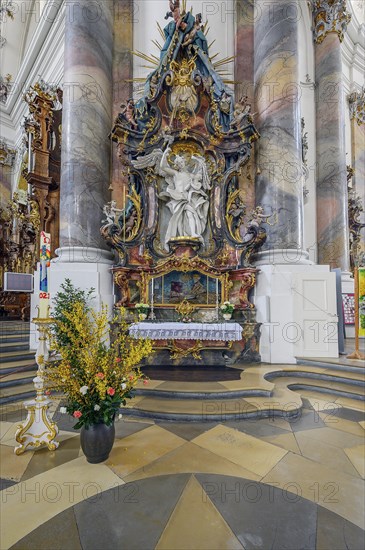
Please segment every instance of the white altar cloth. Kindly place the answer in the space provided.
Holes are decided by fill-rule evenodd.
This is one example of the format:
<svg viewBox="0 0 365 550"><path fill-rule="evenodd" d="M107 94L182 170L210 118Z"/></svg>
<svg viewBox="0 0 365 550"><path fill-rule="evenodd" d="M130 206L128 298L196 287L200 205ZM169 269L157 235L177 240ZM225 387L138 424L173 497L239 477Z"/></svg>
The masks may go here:
<svg viewBox="0 0 365 550"><path fill-rule="evenodd" d="M129 331L130 335L135 338L149 338L153 340L163 340L167 339L184 340L202 340L225 341L238 341L242 339L242 327L237 323L194 323L172 322L139 322L131 325Z"/></svg>

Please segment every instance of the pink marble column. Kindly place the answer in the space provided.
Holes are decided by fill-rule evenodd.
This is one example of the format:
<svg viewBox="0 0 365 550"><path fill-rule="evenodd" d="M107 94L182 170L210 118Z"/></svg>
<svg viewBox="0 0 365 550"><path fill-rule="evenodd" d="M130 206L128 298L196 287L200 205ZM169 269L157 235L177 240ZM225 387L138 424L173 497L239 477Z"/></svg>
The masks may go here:
<svg viewBox="0 0 365 550"><path fill-rule="evenodd" d="M256 259L260 264L285 263L307 263L308 255L303 249L303 175L301 163L301 127L299 103L300 96L298 70L298 23L300 15L300 6L288 0L282 0L272 3L260 0L256 2L254 63L255 75L255 108L258 113L254 120L261 137L257 143L257 152L256 203L263 206L265 213L276 215L276 224L267 227L268 238L262 250L257 255Z"/></svg>
<svg viewBox="0 0 365 550"><path fill-rule="evenodd" d="M113 121L121 110L120 105L133 95L133 83L129 82L133 77L133 55L131 52L133 49L133 23L134 17L133 0L114 0L114 41L113 64ZM118 156L115 143L112 147L112 198L117 201L118 207L122 208L124 197L124 188L127 183L127 177L122 173L120 160Z"/></svg>
<svg viewBox="0 0 365 550"><path fill-rule="evenodd" d="M364 210L360 213L359 222L365 224L365 89L361 93L354 93L350 95L349 101L350 105L351 126L352 154L351 165L354 170L354 174L352 179L353 187L356 196L360 197L361 203ZM365 229L361 230L360 253L365 254Z"/></svg>
<svg viewBox="0 0 365 550"><path fill-rule="evenodd" d="M340 267L342 271L349 271L349 244L347 198L347 181L345 139L345 120L344 95L342 79L342 64L339 37L334 33L330 33L322 43L315 46L316 83L317 87L317 218L318 258L318 264L330 264L333 268Z"/></svg>
<svg viewBox="0 0 365 550"><path fill-rule="evenodd" d="M346 10L345 0L336 0L331 4L324 0L315 0L313 7L313 27L315 46L316 114L317 123L316 134L317 178L317 224L318 264L328 264L333 268L340 268L344 272L349 272L349 238L346 159L345 140L345 113L342 74L341 41L349 19Z"/></svg>
<svg viewBox="0 0 365 550"><path fill-rule="evenodd" d="M244 96L248 96L248 103L251 104L251 113L256 111L254 104L255 97L254 90L254 28L255 12L253 0L237 0L236 5L236 29L235 52L236 56L235 63L235 96L237 101ZM255 158L254 150L255 144L253 144L253 152L247 167L243 170L243 174L239 178L239 183L246 207L248 212L255 207Z"/></svg>

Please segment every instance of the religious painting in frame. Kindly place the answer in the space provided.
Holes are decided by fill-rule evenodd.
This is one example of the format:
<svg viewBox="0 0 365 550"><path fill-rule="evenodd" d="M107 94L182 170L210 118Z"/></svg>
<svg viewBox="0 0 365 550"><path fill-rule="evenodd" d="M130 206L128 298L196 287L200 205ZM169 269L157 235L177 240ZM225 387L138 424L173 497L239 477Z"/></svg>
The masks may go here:
<svg viewBox="0 0 365 550"><path fill-rule="evenodd" d="M202 307L214 307L220 301L221 285L219 280L197 271L185 272L175 270L154 279L150 283L150 290L151 294L153 285L153 302L155 306L167 306L181 303L185 299L190 303L198 305Z"/></svg>

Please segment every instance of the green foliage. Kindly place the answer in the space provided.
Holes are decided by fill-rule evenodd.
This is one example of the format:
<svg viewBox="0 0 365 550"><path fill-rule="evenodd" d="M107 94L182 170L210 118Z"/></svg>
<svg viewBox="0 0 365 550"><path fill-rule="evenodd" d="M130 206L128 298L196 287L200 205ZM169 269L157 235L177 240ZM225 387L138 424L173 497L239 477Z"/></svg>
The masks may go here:
<svg viewBox="0 0 365 550"><path fill-rule="evenodd" d="M56 295L50 338L50 349L56 352L56 360L49 364L45 372L45 378L48 389L63 393L67 401L66 407L62 407L62 412L71 414L77 421L76 428L102 422L110 426L121 405L126 405L126 400L132 398L136 384L140 381L147 381L137 365L153 351L150 340L136 339L129 336L127 324L122 318L113 330L109 324L107 307L103 304L100 312L96 312L90 304L95 289L85 291L75 287L67 278Z"/></svg>
<svg viewBox="0 0 365 550"><path fill-rule="evenodd" d="M94 287L87 291L85 291L75 287L72 283L70 279L66 278L64 283L61 284L61 290L59 290L55 297L55 304L52 315L54 322L51 327L53 335L60 345L64 347L70 346L71 342L69 334L69 330L73 331L77 330L70 320L68 314L74 310L76 303L82 303L85 312L90 312L89 302L95 290Z"/></svg>

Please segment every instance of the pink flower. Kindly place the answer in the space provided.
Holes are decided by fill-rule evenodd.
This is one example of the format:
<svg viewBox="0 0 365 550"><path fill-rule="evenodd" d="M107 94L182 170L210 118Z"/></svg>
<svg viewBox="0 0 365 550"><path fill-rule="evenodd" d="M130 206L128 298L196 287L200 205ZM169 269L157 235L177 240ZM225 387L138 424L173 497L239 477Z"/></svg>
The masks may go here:
<svg viewBox="0 0 365 550"><path fill-rule="evenodd" d="M110 386L107 390L107 394L111 396L113 396L115 393L115 389L111 387Z"/></svg>
<svg viewBox="0 0 365 550"><path fill-rule="evenodd" d="M132 375L131 375L128 377L130 381L134 380L134 376Z"/></svg>
<svg viewBox="0 0 365 550"><path fill-rule="evenodd" d="M114 360L118 363L122 362L121 361L121 359L122 358L118 357Z"/></svg>
<svg viewBox="0 0 365 550"><path fill-rule="evenodd" d="M82 416L82 412L78 410L74 412L73 415L75 418L80 418Z"/></svg>
<svg viewBox="0 0 365 550"><path fill-rule="evenodd" d="M46 390L45 393L46 395L50 395L51 393L51 391L50 390Z"/></svg>
<svg viewBox="0 0 365 550"><path fill-rule="evenodd" d="M96 377L102 380L102 378L103 380L105 376L102 372L98 372L96 375Z"/></svg>
<svg viewBox="0 0 365 550"><path fill-rule="evenodd" d="M143 380L143 384L146 385L148 384L148 380Z"/></svg>

